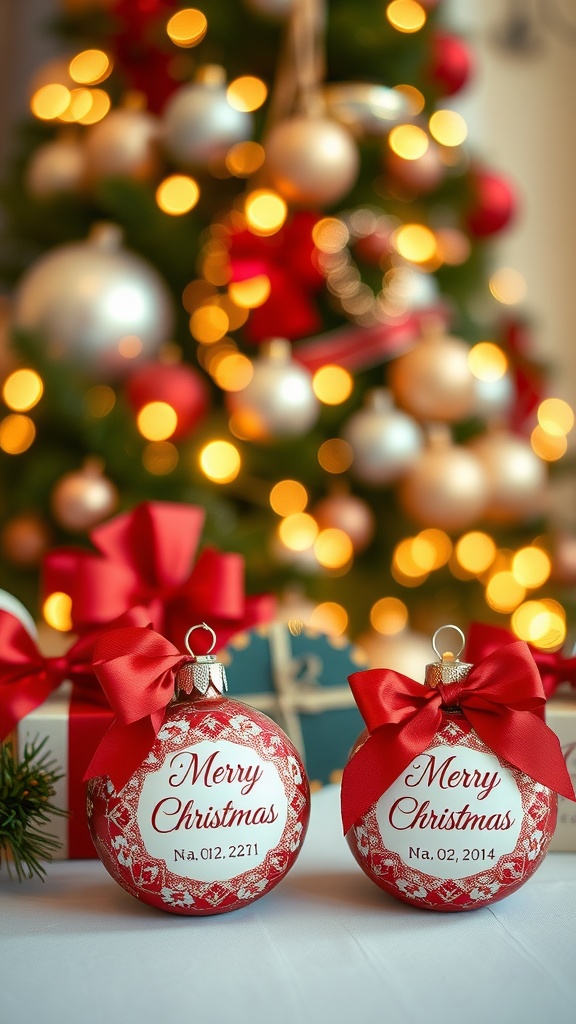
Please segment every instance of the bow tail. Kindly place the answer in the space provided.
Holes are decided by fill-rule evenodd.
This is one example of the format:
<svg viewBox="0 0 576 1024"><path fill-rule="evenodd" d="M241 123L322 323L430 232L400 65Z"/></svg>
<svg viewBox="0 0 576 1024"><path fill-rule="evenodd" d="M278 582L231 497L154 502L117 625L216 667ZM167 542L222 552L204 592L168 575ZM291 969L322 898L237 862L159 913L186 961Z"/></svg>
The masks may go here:
<svg viewBox="0 0 576 1024"><path fill-rule="evenodd" d="M393 783L414 758L429 745L438 727L441 716L439 710L428 705L429 713L424 716L421 712L403 722L384 725L377 729L355 753L344 769L341 790L341 809L344 835L358 821Z"/></svg>
<svg viewBox="0 0 576 1024"><path fill-rule="evenodd" d="M504 758L531 778L568 799L575 801L576 797L566 766L558 738L535 711L527 711L520 714L511 709L501 706L498 714L463 707L465 716L484 743L493 751L505 751Z"/></svg>
<svg viewBox="0 0 576 1024"><path fill-rule="evenodd" d="M109 776L117 793L120 792L133 773L133 765L139 766L148 754L156 736L156 729L151 716L126 725L115 720L105 734L94 755L84 776L84 781L100 776Z"/></svg>

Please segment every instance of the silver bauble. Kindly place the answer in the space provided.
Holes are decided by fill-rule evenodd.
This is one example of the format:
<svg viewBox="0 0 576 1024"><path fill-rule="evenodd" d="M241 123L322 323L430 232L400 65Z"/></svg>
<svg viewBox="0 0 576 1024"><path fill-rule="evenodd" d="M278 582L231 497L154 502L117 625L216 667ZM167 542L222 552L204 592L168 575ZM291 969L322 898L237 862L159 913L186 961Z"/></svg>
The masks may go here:
<svg viewBox="0 0 576 1024"><path fill-rule="evenodd" d="M515 389L513 381L509 373L505 373L496 380L487 380L474 379L474 402L472 411L474 415L486 420L506 415L509 411L515 398Z"/></svg>
<svg viewBox="0 0 576 1024"><path fill-rule="evenodd" d="M230 426L234 434L243 439L266 442L274 439L299 437L306 433L317 421L321 409L312 387L312 376L307 369L292 359L290 344L283 339L274 339L265 348L263 354L254 361L252 379L244 390L226 393L226 406L231 415Z"/></svg>
<svg viewBox="0 0 576 1024"><path fill-rule="evenodd" d="M38 259L22 277L15 297L13 318L16 326L40 334L52 358L65 360L81 369L105 379L121 377L141 362L152 357L169 338L173 324L172 299L166 284L154 268L142 258L121 246L121 230L114 224L100 224L95 226L87 241L68 243L51 250Z"/></svg>
<svg viewBox="0 0 576 1024"><path fill-rule="evenodd" d="M413 520L421 526L438 528L450 532L466 529L482 516L486 508L489 492L488 476L480 460L473 452L462 446L454 445L447 434L433 436L415 464L399 484L398 499L401 506Z"/></svg>
<svg viewBox="0 0 576 1024"><path fill-rule="evenodd" d="M422 421L456 422L471 415L474 405L474 378L468 364L469 346L461 339L434 331L424 336L418 345L396 359L389 365L388 380L398 404Z"/></svg>
<svg viewBox="0 0 576 1024"><path fill-rule="evenodd" d="M85 184L86 160L84 151L76 137L65 135L40 146L35 150L26 168L25 177L26 188L31 195L39 199L48 198L61 194L79 192Z"/></svg>
<svg viewBox="0 0 576 1024"><path fill-rule="evenodd" d="M370 391L367 396L364 407L351 415L344 425L342 436L352 447L354 455L351 471L356 478L365 483L375 486L384 486L397 480L406 472L419 456L424 444L424 435L419 425L410 416L394 407L389 391L383 388Z"/></svg>
<svg viewBox="0 0 576 1024"><path fill-rule="evenodd" d="M204 79L182 86L172 94L163 112L163 145L168 155L183 169L205 168L224 161L229 148L252 137L254 126L252 114L232 108L227 99L226 86L218 72L206 74Z"/></svg>
<svg viewBox="0 0 576 1024"><path fill-rule="evenodd" d="M59 524L74 533L84 533L115 512L118 504L119 497L117 488L103 473L99 460L87 461L86 465L80 469L66 474L56 483L51 492L51 509L55 519Z"/></svg>
<svg viewBox="0 0 576 1024"><path fill-rule="evenodd" d="M488 482L488 502L485 514L488 519L498 522L520 522L536 518L546 512L547 492L547 465L537 456L528 440L503 429L494 429L471 442L470 449L480 461L486 473Z"/></svg>
<svg viewBox="0 0 576 1024"><path fill-rule="evenodd" d="M360 164L358 148L349 131L336 121L323 117L296 115L278 122L263 141L266 154L264 169L268 182L292 206L320 207L331 206L348 193L356 181Z"/></svg>
<svg viewBox="0 0 576 1024"><path fill-rule="evenodd" d="M355 554L365 550L370 544L374 536L376 524L374 515L369 505L362 499L350 493L336 493L327 496L319 501L312 510L312 515L316 520L320 529L333 528L339 529L348 535L352 543Z"/></svg>
<svg viewBox="0 0 576 1024"><path fill-rule="evenodd" d="M128 105L111 111L107 116L86 131L85 146L88 173L91 179L100 179L115 176L129 177L134 180L148 181L159 172L159 153L160 119L153 114L143 109L135 109Z"/></svg>

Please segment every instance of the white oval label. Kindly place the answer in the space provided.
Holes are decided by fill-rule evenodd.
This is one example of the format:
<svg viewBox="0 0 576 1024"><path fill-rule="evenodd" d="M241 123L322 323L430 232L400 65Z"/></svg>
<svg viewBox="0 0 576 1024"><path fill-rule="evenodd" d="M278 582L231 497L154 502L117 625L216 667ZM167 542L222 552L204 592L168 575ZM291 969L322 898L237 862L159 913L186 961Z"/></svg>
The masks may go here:
<svg viewBox="0 0 576 1024"><path fill-rule="evenodd" d="M168 754L160 768L146 775L139 799L137 817L142 840L151 856L164 860L171 872L202 881L222 881L259 866L268 852L278 845L286 826L288 809L284 785L274 764L260 758L254 750L225 740L214 742L205 740Z"/></svg>
<svg viewBox="0 0 576 1024"><path fill-rule="evenodd" d="M444 745L431 748L416 757L378 801L375 813L385 848L398 854L407 865L440 878L462 878L493 867L499 858L514 851L519 837L523 815L521 793L513 777L493 754L460 746L450 747Z"/></svg>

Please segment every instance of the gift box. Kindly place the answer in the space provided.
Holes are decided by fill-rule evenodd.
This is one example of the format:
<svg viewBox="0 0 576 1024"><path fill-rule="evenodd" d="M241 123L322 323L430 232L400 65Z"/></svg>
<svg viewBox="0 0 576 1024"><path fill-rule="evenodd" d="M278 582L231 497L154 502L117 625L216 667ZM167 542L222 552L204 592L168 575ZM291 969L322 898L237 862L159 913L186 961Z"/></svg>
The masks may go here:
<svg viewBox="0 0 576 1024"><path fill-rule="evenodd" d="M367 659L363 651L343 637L334 637L306 628L293 634L285 623L275 622L236 635L220 653L219 658L227 667L230 696L240 700L266 713L287 733L303 759L312 785L338 782L353 744L363 727L363 723L347 682L350 673L368 665Z"/></svg>
<svg viewBox="0 0 576 1024"><path fill-rule="evenodd" d="M22 718L12 733L14 751L17 757L27 742L46 740L46 747L63 773L63 777L55 783L54 805L69 812L67 817L57 815L51 816L45 827L45 831L55 836L60 848L52 854L54 860L97 858L94 846L88 831L86 815L86 785L83 778L93 753L114 719L111 709L83 692L69 681L65 681L37 708Z"/></svg>
<svg viewBox="0 0 576 1024"><path fill-rule="evenodd" d="M567 689L565 693L561 691L548 700L546 707L546 722L558 737L569 773L576 789L576 693ZM550 846L550 851L565 852L576 852L576 804L560 796L558 802L558 813L556 830Z"/></svg>

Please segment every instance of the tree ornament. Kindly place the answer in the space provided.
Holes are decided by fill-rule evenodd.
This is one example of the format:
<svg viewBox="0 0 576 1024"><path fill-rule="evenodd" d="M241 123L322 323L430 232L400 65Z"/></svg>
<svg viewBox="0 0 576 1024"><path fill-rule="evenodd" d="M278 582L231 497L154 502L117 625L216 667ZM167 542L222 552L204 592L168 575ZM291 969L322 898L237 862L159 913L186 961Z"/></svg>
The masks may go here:
<svg viewBox="0 0 576 1024"><path fill-rule="evenodd" d="M164 402L173 408L177 416L177 425L170 439L178 440L189 436L205 417L209 407L209 394L206 382L199 372L192 367L179 363L173 364L156 362L143 365L128 377L125 386L127 399L137 415L143 407L152 402Z"/></svg>
<svg viewBox="0 0 576 1024"><path fill-rule="evenodd" d="M423 430L412 417L394 407L391 394L387 389L377 388L368 392L363 407L349 417L342 429L342 438L351 445L354 455L351 471L361 482L374 486L385 486L394 482L407 472L420 455L424 442Z"/></svg>
<svg viewBox="0 0 576 1024"><path fill-rule="evenodd" d="M89 374L98 374L103 380L121 377L138 362L151 357L168 340L173 324L172 300L166 284L154 268L139 256L121 246L121 231L115 224L97 224L86 241L68 243L47 252L34 263L22 277L15 296L14 321L16 327L40 333L48 348L49 355L56 360L67 361Z"/></svg>
<svg viewBox="0 0 576 1024"><path fill-rule="evenodd" d="M441 158L440 149L436 144L430 141L425 153L416 159L405 159L390 149L386 149L385 166L392 183L417 195L425 195L439 187L446 175L446 168Z"/></svg>
<svg viewBox="0 0 576 1024"><path fill-rule="evenodd" d="M472 198L465 217L467 228L475 238L484 238L496 234L509 225L516 213L516 197L512 186L501 176L491 172L477 170L471 175Z"/></svg>
<svg viewBox="0 0 576 1024"><path fill-rule="evenodd" d="M80 192L85 187L87 166L85 152L76 134L65 132L60 136L40 146L34 151L26 168L25 179L28 193L38 199L45 199L63 194Z"/></svg>
<svg viewBox="0 0 576 1024"><path fill-rule="evenodd" d="M400 505L414 521L424 527L435 527L450 532L465 529L479 519L485 511L489 494L489 482L487 474L478 456L467 448L453 444L449 432L439 429L430 434L428 444L416 462L400 482L397 494Z"/></svg>
<svg viewBox="0 0 576 1024"><path fill-rule="evenodd" d="M506 417L513 405L516 397L516 391L513 379L509 371L498 378L493 380L482 380L475 377L474 382L475 397L472 414L488 421L493 421Z"/></svg>
<svg viewBox="0 0 576 1024"><path fill-rule="evenodd" d="M326 117L298 114L280 121L273 127L264 140L266 154L265 169L268 182L290 205L298 207L328 207L338 202L349 192L356 180L359 169L359 156L357 146L348 130L337 122Z"/></svg>
<svg viewBox="0 0 576 1024"><path fill-rule="evenodd" d="M432 57L428 70L428 76L438 90L441 96L450 96L460 91L469 81L472 71L472 60L470 52L463 40L449 33L435 30L432 37Z"/></svg>
<svg viewBox="0 0 576 1024"><path fill-rule="evenodd" d="M552 550L552 579L561 586L572 587L576 586L576 534L561 529L553 539Z"/></svg>
<svg viewBox="0 0 576 1024"><path fill-rule="evenodd" d="M428 637L405 626L400 632L390 635L386 635L372 629L358 637L358 645L364 652L372 669L384 665L393 670L410 676L421 677L430 654L430 642Z"/></svg>
<svg viewBox="0 0 576 1024"><path fill-rule="evenodd" d="M45 552L52 542L52 533L48 524L37 512L23 512L13 517L6 522L2 531L1 540L2 553L9 563L24 568L32 568L38 566Z"/></svg>
<svg viewBox="0 0 576 1024"><path fill-rule="evenodd" d="M252 115L231 106L227 99L225 77L223 69L213 64L200 70L195 82L179 87L171 96L163 112L163 144L166 151L178 166L187 169L206 168L223 162L228 151L232 146L251 138L254 128Z"/></svg>
<svg viewBox="0 0 576 1024"><path fill-rule="evenodd" d="M388 133L394 125L403 121L412 116L409 99L398 90L380 84L356 82L329 82L322 87L322 97L327 114L350 130L354 137L377 137Z"/></svg>
<svg viewBox="0 0 576 1024"><path fill-rule="evenodd" d="M437 629L432 642L439 660L426 667L425 685L393 670L381 667L351 674L349 681L367 727L353 749L342 779L342 812L344 832L356 861L374 883L401 901L436 911L462 911L490 905L517 890L542 863L555 829L558 793L575 799L557 737L544 722L545 697L537 667L525 642L509 643L474 666L445 648L439 649L441 632L456 630L464 647L464 634L455 626Z"/></svg>
<svg viewBox="0 0 576 1024"><path fill-rule="evenodd" d="M188 654L183 654L154 630L136 627L108 632L96 643L95 670L118 717L94 756L88 771L88 822L97 853L111 876L129 893L149 905L180 915L203 916L241 909L267 893L280 882L293 865L301 849L309 819L309 785L301 758L286 734L267 716L243 703L225 697L227 682L224 667L211 652L217 637L204 622L188 631L185 642ZM206 655L194 655L189 639L196 629L209 632L213 641ZM128 721L123 711L125 694L133 693L135 700Z"/></svg>
<svg viewBox="0 0 576 1024"><path fill-rule="evenodd" d="M470 442L470 449L479 460L485 472L488 485L487 505L484 514L488 519L498 522L528 521L545 513L547 496L546 492L547 474L546 465L533 450L529 441L502 428L494 428Z"/></svg>
<svg viewBox="0 0 576 1024"><path fill-rule="evenodd" d="M89 459L82 469L65 474L54 487L51 494L51 507L55 520L66 529L76 533L84 533L112 514L117 508L119 497L116 486L103 475L101 462L97 459Z"/></svg>
<svg viewBox="0 0 576 1024"><path fill-rule="evenodd" d="M124 101L124 105L109 112L107 116L87 130L84 143L88 173L91 180L98 180L116 176L127 177L133 180L147 182L153 180L159 172L160 166L159 142L161 127L160 119L142 107L141 94L129 94Z"/></svg>
<svg viewBox="0 0 576 1024"><path fill-rule="evenodd" d="M243 439L264 442L276 439L299 437L308 432L318 419L320 406L312 387L312 374L292 358L290 344L284 339L273 339L265 346L262 354L253 363L253 376L248 385L240 391L226 393L225 400L230 417L230 426L234 434Z"/></svg>
<svg viewBox="0 0 576 1024"><path fill-rule="evenodd" d="M462 339L441 333L440 329L432 329L424 333L421 342L389 364L388 382L400 406L419 419L425 421L457 422L469 416L474 408L475 390L475 380L468 364L469 346Z"/></svg>
<svg viewBox="0 0 576 1024"><path fill-rule="evenodd" d="M334 528L342 530L350 538L355 553L360 553L368 547L373 539L376 527L375 518L369 505L362 499L352 494L344 492L329 495L318 502L311 511L320 529Z"/></svg>

